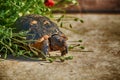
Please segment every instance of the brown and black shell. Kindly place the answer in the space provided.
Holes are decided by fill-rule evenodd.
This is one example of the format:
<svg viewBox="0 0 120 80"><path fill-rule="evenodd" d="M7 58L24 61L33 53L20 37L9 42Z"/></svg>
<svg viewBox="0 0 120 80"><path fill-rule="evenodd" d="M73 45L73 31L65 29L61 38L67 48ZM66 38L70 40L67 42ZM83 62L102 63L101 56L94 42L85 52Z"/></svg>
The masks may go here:
<svg viewBox="0 0 120 80"><path fill-rule="evenodd" d="M27 39L31 40L30 39L36 40L41 38L45 35L48 35L50 37L55 34L58 34L62 36L65 36L59 29L57 25L58 24L56 24L53 22L48 18L44 16L32 14L30 15L23 16L17 19L14 25L14 27L17 29L15 30L16 32L23 31L28 31Z"/></svg>

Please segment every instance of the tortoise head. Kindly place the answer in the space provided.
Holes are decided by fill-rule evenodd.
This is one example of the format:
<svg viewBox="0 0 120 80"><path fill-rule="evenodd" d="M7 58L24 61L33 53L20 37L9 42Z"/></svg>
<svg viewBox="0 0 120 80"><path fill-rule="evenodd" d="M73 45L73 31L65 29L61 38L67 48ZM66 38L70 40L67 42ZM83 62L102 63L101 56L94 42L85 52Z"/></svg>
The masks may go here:
<svg viewBox="0 0 120 80"><path fill-rule="evenodd" d="M51 51L55 51L60 50L61 52L61 56L63 56L68 53L68 48L66 43L67 37L63 35L55 34L53 35L49 38L49 43L50 49Z"/></svg>

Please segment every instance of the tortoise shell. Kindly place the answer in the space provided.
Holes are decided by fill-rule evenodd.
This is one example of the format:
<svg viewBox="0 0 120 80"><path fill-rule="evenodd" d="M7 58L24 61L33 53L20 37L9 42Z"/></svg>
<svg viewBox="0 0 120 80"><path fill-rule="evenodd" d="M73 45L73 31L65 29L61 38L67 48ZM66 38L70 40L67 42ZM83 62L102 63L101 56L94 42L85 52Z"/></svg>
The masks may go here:
<svg viewBox="0 0 120 80"><path fill-rule="evenodd" d="M64 35L59 29L57 25L58 24L56 24L53 22L48 18L44 16L36 15L33 14L29 15L23 16L17 19L15 23L16 31L16 32L23 31L28 31L30 35L31 34L34 34L35 37L34 38L37 39L43 37L45 35L52 36L50 35L56 34L63 35L64 37ZM29 35L28 39L31 39L31 37L33 38L31 35L30 37Z"/></svg>
<svg viewBox="0 0 120 80"><path fill-rule="evenodd" d="M57 25L48 18L44 16L32 14L30 15L23 16L17 19L14 25L14 26L16 30L14 31L18 32L23 31L27 31L27 35L26 38L27 40L31 40L32 41L28 43L31 43L31 45L39 49L43 49L43 53L44 52L50 52L48 50L47 48L47 51L45 49L44 47L45 45L48 46L51 51L59 50L62 52L64 52L62 55L65 54L65 52L66 51L67 54L67 51L64 49L66 49L66 43L67 37L63 34L65 33L61 32ZM57 45L57 49L56 47Z"/></svg>

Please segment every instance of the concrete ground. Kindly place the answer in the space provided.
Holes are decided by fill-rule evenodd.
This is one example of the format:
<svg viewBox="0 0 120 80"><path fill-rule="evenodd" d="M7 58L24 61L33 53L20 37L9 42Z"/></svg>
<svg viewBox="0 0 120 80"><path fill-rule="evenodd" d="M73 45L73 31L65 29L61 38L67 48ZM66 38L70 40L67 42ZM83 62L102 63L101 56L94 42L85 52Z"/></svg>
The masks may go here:
<svg viewBox="0 0 120 80"><path fill-rule="evenodd" d="M66 16L70 16L64 19L63 20L63 21L65 28L60 29L67 35L69 39L68 41L68 45L74 44L78 44L77 40L82 40L84 41L80 44L85 47L85 49L81 51L80 48L76 48L70 51L68 55L72 55L74 57L73 60L69 60L64 62L61 62L58 60L52 63L50 63L46 61L35 61L27 59L21 58L16 59L12 58L10 58L6 60L1 60L0 63L0 80L120 80L120 14L73 14L69 15ZM72 20L75 19L71 17L76 17L80 18L84 20L84 23L76 22ZM69 28L69 23L73 24L73 28ZM54 52L50 54L59 54L59 52ZM60 15L55 15L58 16Z"/></svg>

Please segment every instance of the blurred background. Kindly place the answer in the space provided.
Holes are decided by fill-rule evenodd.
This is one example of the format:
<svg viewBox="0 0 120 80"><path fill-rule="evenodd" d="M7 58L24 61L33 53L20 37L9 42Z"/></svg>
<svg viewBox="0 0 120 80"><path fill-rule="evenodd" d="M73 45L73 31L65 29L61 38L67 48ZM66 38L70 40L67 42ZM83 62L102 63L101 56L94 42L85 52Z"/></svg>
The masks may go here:
<svg viewBox="0 0 120 80"><path fill-rule="evenodd" d="M79 6L72 6L66 9L68 13L69 12L83 12L88 13L86 12L90 12L94 13L92 12L99 13L120 13L120 0L78 0L79 4Z"/></svg>

